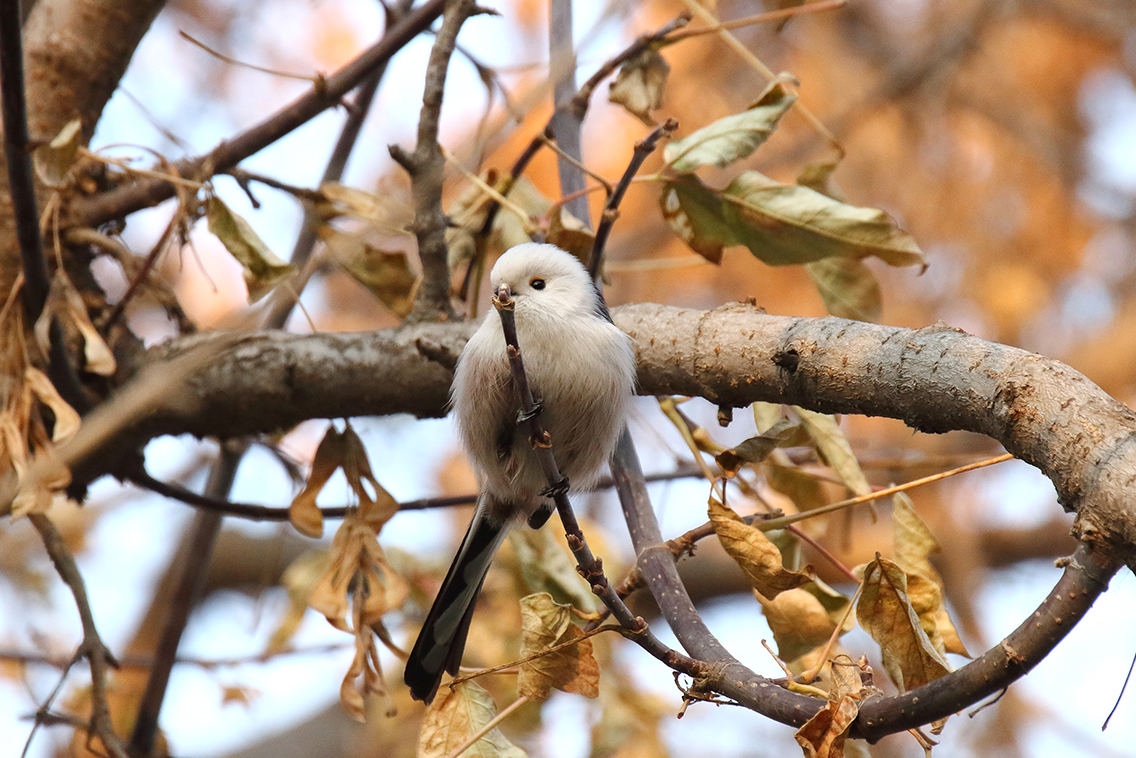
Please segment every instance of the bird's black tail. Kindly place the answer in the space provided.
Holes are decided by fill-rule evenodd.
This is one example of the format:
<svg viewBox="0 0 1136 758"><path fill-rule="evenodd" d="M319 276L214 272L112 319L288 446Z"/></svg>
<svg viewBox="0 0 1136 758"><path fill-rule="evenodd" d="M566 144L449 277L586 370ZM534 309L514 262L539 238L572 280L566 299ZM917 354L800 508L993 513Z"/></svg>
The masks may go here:
<svg viewBox="0 0 1136 758"><path fill-rule="evenodd" d="M456 676L460 665L476 600L492 560L506 532L505 526L484 515L484 508L479 505L456 557L428 614L405 667L404 680L415 699L428 703L434 699L444 671Z"/></svg>

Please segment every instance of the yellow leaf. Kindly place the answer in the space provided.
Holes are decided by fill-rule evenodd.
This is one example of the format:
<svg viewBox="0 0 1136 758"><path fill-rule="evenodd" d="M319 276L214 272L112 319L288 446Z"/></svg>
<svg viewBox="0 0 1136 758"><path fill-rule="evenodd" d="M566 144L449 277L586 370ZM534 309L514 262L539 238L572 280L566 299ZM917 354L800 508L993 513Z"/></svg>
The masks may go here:
<svg viewBox="0 0 1136 758"><path fill-rule="evenodd" d="M857 618L860 624L881 647L884 667L902 693L946 675L950 670L950 666L933 644L926 633L909 597L907 576L897 564L878 555L865 568L862 594L857 606Z"/></svg>
<svg viewBox="0 0 1136 758"><path fill-rule="evenodd" d="M778 656L787 663L791 663L817 648L827 643L836 627L842 620L849 601L837 593L832 594L843 604L827 606L819 599L818 594L825 591L807 584L805 588L795 588L782 592L775 598L767 600L758 595L758 600L762 603L763 611L778 647ZM849 631L853 622L849 615L842 633Z"/></svg>
<svg viewBox="0 0 1136 758"><path fill-rule="evenodd" d="M803 585L816 578L811 566L806 566L802 572L789 571L783 566L781 552L760 530L743 522L736 512L711 497L708 508L710 520L723 547L742 569L753 588L768 598L774 598L781 592Z"/></svg>
<svg viewBox="0 0 1136 758"><path fill-rule="evenodd" d="M495 703L486 691L474 682L464 682L451 688L443 687L426 711L421 728L416 753L417 758L445 758L480 731L495 717L497 712ZM526 758L526 753L507 739L498 728L493 728L462 753L462 758Z"/></svg>
<svg viewBox="0 0 1136 758"><path fill-rule="evenodd" d="M599 668L593 654L591 639L584 639L577 643L522 664L518 682L518 693L538 702L545 701L553 688L591 698L598 697ZM571 606L556 604L548 593L538 593L521 599L522 625L521 657L525 658L581 637L583 633L572 622Z"/></svg>

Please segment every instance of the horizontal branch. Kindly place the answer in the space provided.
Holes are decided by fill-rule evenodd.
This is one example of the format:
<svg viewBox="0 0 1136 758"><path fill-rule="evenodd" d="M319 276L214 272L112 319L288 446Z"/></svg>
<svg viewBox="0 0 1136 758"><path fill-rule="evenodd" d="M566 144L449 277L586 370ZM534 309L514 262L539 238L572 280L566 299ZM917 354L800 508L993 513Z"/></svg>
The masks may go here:
<svg viewBox="0 0 1136 758"><path fill-rule="evenodd" d="M812 319L770 316L751 306L733 303L707 312L640 303L615 309L615 321L637 341L639 393L701 396L719 405L742 407L756 400L791 403L821 411L892 417L926 433L966 430L988 435L1052 479L1064 507L1078 512L1077 532L1086 541L1102 540L1128 564L1136 553L1136 514L1129 493L1136 476L1136 414L1070 367L1035 354L983 340L944 326L912 330L830 318ZM247 336L191 380L195 402L164 407L135 427L132 443L163 434L230 436L276 431L307 419L406 413L425 418L445 414L453 362L474 326L469 324L423 324L367 334L297 335L271 332ZM151 362L164 362L188 347L230 337L206 333L168 343L151 351Z"/></svg>

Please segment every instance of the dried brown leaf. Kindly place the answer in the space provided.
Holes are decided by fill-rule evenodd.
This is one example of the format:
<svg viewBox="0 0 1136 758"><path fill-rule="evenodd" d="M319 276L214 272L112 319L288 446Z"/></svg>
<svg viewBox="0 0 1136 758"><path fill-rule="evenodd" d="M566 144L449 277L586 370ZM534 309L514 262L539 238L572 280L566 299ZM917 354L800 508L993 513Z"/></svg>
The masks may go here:
<svg viewBox="0 0 1136 758"><path fill-rule="evenodd" d="M910 497L904 493L898 493L893 499L894 547L895 561L909 577L909 592L925 629L932 640L940 650L964 656L970 657L947 611L942 591L943 585L942 578L929 561L929 556L941 551L941 547L927 525L919 516ZM911 579L917 577L924 580L934 589L911 585ZM917 594L924 597L921 602L915 598Z"/></svg>
<svg viewBox="0 0 1136 758"><path fill-rule="evenodd" d="M832 661L833 682L828 704L794 734L795 738L802 748L806 758L842 758L845 754L844 748L848 730L858 714L862 695L858 668L848 655L838 655Z"/></svg>
<svg viewBox="0 0 1136 758"><path fill-rule="evenodd" d="M760 530L743 522L737 513L714 498L710 498L708 506L709 518L723 547L742 569L753 588L767 598L774 598L781 592L798 587L816 578L811 566L806 566L802 572L790 571L783 566L781 552Z"/></svg>
<svg viewBox="0 0 1136 758"><path fill-rule="evenodd" d="M578 642L521 664L518 682L518 693L538 702L546 700L554 688L592 698L599 696L599 666L593 654L591 639L583 639ZM521 599L522 629L521 657L526 658L583 636L581 630L572 623L572 614L569 606L556 603L548 593L538 593Z"/></svg>
<svg viewBox="0 0 1136 758"><path fill-rule="evenodd" d="M865 568L862 594L857 607L857 618L860 624L881 647L884 667L902 693L946 675L950 670L950 666L933 644L926 633L909 597L907 576L897 564L878 555Z"/></svg>
<svg viewBox="0 0 1136 758"><path fill-rule="evenodd" d="M406 253L399 251L389 251L371 244L357 235L331 230L324 233L323 238L331 255L345 271L374 294L386 307L399 317L405 317L411 310L419 276L412 268Z"/></svg>
<svg viewBox="0 0 1136 758"><path fill-rule="evenodd" d="M649 113L662 107L670 66L659 52L652 48L646 48L642 52L626 61L620 68L615 81L611 84L608 97L609 101L621 105L630 113L650 127L656 124Z"/></svg>
<svg viewBox="0 0 1136 758"><path fill-rule="evenodd" d="M497 710L494 701L486 691L474 682L470 681L455 685L452 689L444 686L427 709L420 731L416 754L417 758L445 758L479 732L496 716ZM463 758L526 758L526 753L507 739L498 728L493 728L461 754Z"/></svg>

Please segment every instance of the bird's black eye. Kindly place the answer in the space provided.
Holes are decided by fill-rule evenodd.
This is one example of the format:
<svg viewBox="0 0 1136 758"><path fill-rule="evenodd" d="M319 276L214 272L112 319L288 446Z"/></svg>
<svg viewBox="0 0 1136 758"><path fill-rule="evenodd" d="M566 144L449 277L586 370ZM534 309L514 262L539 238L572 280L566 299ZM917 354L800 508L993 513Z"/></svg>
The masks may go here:
<svg viewBox="0 0 1136 758"><path fill-rule="evenodd" d="M536 290L542 290L545 288L546 284L545 280L541 278L533 278L530 282L531 287Z"/></svg>

